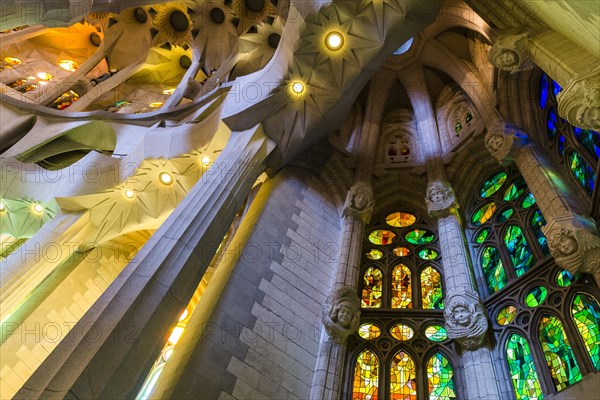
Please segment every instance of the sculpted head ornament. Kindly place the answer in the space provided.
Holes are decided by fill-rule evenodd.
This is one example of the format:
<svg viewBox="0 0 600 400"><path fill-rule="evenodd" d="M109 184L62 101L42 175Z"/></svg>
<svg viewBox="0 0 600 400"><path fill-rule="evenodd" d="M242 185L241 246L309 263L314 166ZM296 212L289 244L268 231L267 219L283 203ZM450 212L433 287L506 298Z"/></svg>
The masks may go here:
<svg viewBox="0 0 600 400"><path fill-rule="evenodd" d="M526 70L534 68L534 64L531 62L529 52L527 48L527 42L529 38L529 32L521 30L509 30L500 35L490 50L488 57L488 61L497 68L504 71L514 72Z"/></svg>
<svg viewBox="0 0 600 400"><path fill-rule="evenodd" d="M557 95L559 115L565 118L572 124L585 129L600 130L600 73L596 73L588 76L571 80L567 86Z"/></svg>
<svg viewBox="0 0 600 400"><path fill-rule="evenodd" d="M517 148L525 142L526 135L516 127L509 124L501 123L487 132L484 138L484 143L486 148L494 158L495 158L502 164L512 161L515 155Z"/></svg>
<svg viewBox="0 0 600 400"><path fill-rule="evenodd" d="M444 313L448 335L449 338L454 339L465 348L471 350L479 347L484 341L488 325L484 311L476 293L472 292L461 291L451 296L447 301Z"/></svg>
<svg viewBox="0 0 600 400"><path fill-rule="evenodd" d="M429 184L426 192L426 196L425 200L427 205L429 214L432 216L445 216L452 211L452 209L457 207L455 196L449 184L442 181L434 181Z"/></svg>
<svg viewBox="0 0 600 400"><path fill-rule="evenodd" d="M322 315L322 322L326 331L331 339L337 343L343 343L347 337L355 331L358 327L360 316L360 302L354 288L348 287L343 287L330 296L323 308Z"/></svg>
<svg viewBox="0 0 600 400"><path fill-rule="evenodd" d="M597 277L600 272L600 239L595 224L591 221L580 216L566 215L552 219L546 226L542 227L543 233L547 237L550 251L559 266L570 271L573 274L580 272L590 273Z"/></svg>
<svg viewBox="0 0 600 400"><path fill-rule="evenodd" d="M344 206L344 216L354 216L360 218L366 223L369 221L371 212L374 205L374 195L370 185L364 182L357 182L348 192Z"/></svg>

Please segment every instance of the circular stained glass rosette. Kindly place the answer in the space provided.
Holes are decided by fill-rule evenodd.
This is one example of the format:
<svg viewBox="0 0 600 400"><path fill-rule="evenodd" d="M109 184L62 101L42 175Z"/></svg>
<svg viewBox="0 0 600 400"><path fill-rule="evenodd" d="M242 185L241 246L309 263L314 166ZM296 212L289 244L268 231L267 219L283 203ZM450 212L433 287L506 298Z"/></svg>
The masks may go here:
<svg viewBox="0 0 600 400"><path fill-rule="evenodd" d="M434 324L433 325L429 325L425 330L425 336L430 340L434 342L441 342L447 339L447 333L446 328L440 325Z"/></svg>
<svg viewBox="0 0 600 400"><path fill-rule="evenodd" d="M476 236L475 241L479 244L480 244L484 242L486 240L490 233L490 229L488 228L486 228L479 232L480 233Z"/></svg>
<svg viewBox="0 0 600 400"><path fill-rule="evenodd" d="M557 273L556 278L556 282L558 286L563 287L567 287L571 285L573 283L579 278L579 274L572 275L569 271L565 270L562 270Z"/></svg>
<svg viewBox="0 0 600 400"><path fill-rule="evenodd" d="M404 341L409 340L414 336L414 332L412 328L406 325L402 324L395 324L390 330L390 334L396 339L400 341Z"/></svg>
<svg viewBox="0 0 600 400"><path fill-rule="evenodd" d="M421 259L428 260L433 260L437 258L438 257L438 253L435 251L431 249L423 249L419 251L418 255Z"/></svg>
<svg viewBox="0 0 600 400"><path fill-rule="evenodd" d="M392 251L395 256L402 257L408 256L409 252L410 254L410 249L409 249L406 247L397 247L392 250Z"/></svg>
<svg viewBox="0 0 600 400"><path fill-rule="evenodd" d="M383 252L379 250L375 249L371 249L370 251L366 253L366 257L372 260L377 260L382 258L383 256Z"/></svg>
<svg viewBox="0 0 600 400"><path fill-rule="evenodd" d="M410 243L415 245L431 243L435 239L435 235L433 233L423 229L415 229L405 235L405 239Z"/></svg>
<svg viewBox="0 0 600 400"><path fill-rule="evenodd" d="M507 178L507 174L504 172L500 172L489 179L483 184L480 190L480 195L483 199L489 197L498 191L503 185Z"/></svg>
<svg viewBox="0 0 600 400"><path fill-rule="evenodd" d="M498 312L497 319L498 324L504 326L510 324L514 319L516 317L517 311L516 307L512 305L509 305L503 308Z"/></svg>
<svg viewBox="0 0 600 400"><path fill-rule="evenodd" d="M412 225L416 221L416 217L412 214L403 212L396 212L389 214L386 218L386 223L391 226L396 227L406 227Z"/></svg>
<svg viewBox="0 0 600 400"><path fill-rule="evenodd" d="M366 340L372 340L377 338L380 336L381 332L380 328L376 325L371 323L363 323L358 329L358 333L360 337Z"/></svg>
<svg viewBox="0 0 600 400"><path fill-rule="evenodd" d="M536 203L536 201L532 193L529 193L524 199L521 206L522 208L526 209L530 207Z"/></svg>
<svg viewBox="0 0 600 400"><path fill-rule="evenodd" d="M543 286L537 286L530 290L530 291L526 296L525 300L526 304L530 307L536 307L543 303L547 296L547 289Z"/></svg>
<svg viewBox="0 0 600 400"><path fill-rule="evenodd" d="M390 243L395 239L396 235L392 231L379 229L380 230L375 230L370 233L368 238L371 243L378 245L386 245Z"/></svg>
<svg viewBox="0 0 600 400"><path fill-rule="evenodd" d="M492 202L487 204L486 204L481 207L474 213L472 218L472 222L475 226L479 226L483 224L489 220L493 215L497 208L496 203Z"/></svg>

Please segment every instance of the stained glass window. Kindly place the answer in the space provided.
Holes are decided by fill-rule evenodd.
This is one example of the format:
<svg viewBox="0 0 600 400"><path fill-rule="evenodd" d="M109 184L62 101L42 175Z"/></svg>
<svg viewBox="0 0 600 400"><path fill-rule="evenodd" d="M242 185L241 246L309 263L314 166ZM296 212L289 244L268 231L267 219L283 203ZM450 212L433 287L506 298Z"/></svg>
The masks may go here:
<svg viewBox="0 0 600 400"><path fill-rule="evenodd" d="M514 267L517 276L523 275L533 264L533 257L530 248L520 227L512 225L508 227L508 228L505 234L504 239L506 245Z"/></svg>
<svg viewBox="0 0 600 400"><path fill-rule="evenodd" d="M538 241L545 255L550 255L547 240L541 229L546 223L546 222L540 210L536 210L532 217L531 222L531 226Z"/></svg>
<svg viewBox="0 0 600 400"><path fill-rule="evenodd" d="M381 332L380 328L376 325L371 323L364 323L366 324L362 324L358 329L358 332L360 337L366 340L372 340L377 338L380 336Z"/></svg>
<svg viewBox="0 0 600 400"><path fill-rule="evenodd" d="M453 370L447 358L441 353L437 352L431 357L427 363L427 374L429 398L431 400L447 400L456 399L453 377Z"/></svg>
<svg viewBox="0 0 600 400"><path fill-rule="evenodd" d="M480 192L480 196L484 198L489 197L498 191L503 185L507 178L507 174L504 172L500 172L495 175L487 180L485 182L482 186Z"/></svg>
<svg viewBox="0 0 600 400"><path fill-rule="evenodd" d="M373 267L369 267L364 274L361 303L361 307L366 308L377 308L381 307L382 289L382 282L383 276L380 269Z"/></svg>
<svg viewBox="0 0 600 400"><path fill-rule="evenodd" d="M481 265L485 275L487 278L488 287L491 293L493 293L503 288L507 284L507 279L498 250L494 247L488 246L483 251L481 257Z"/></svg>
<svg viewBox="0 0 600 400"><path fill-rule="evenodd" d="M392 295L391 304L392 308L412 308L411 270L403 264L400 264L393 269L392 276Z"/></svg>
<svg viewBox="0 0 600 400"><path fill-rule="evenodd" d="M438 253L434 250L430 249L423 249L419 251L418 255L421 259L428 260L433 260L437 258L438 257Z"/></svg>
<svg viewBox="0 0 600 400"><path fill-rule="evenodd" d="M523 178L521 178L511 184L510 185L505 192L503 198L506 201L513 201L519 198L524 191L527 187Z"/></svg>
<svg viewBox="0 0 600 400"><path fill-rule="evenodd" d="M569 152L569 161L570 169L572 173L581 186L585 189L591 194L593 193L596 176L594 172L591 168L583 159L580 154L576 151Z"/></svg>
<svg viewBox="0 0 600 400"><path fill-rule="evenodd" d="M443 309L443 299L441 278L439 273L435 269L429 266L422 271L421 276L422 309Z"/></svg>
<svg viewBox="0 0 600 400"><path fill-rule="evenodd" d="M557 113L555 107L551 107L548 111L546 126L547 128L547 134L550 139L552 139L556 136L557 132Z"/></svg>
<svg viewBox="0 0 600 400"><path fill-rule="evenodd" d="M417 400L417 391L416 370L415 363L408 353L402 350L399 350L392 359L390 367L390 399L395 400Z"/></svg>
<svg viewBox="0 0 600 400"><path fill-rule="evenodd" d="M406 227L414 224L416 220L416 216L412 214L404 212L394 212L396 213L389 214L386 218L386 223L391 226L396 227Z"/></svg>
<svg viewBox="0 0 600 400"><path fill-rule="evenodd" d="M440 325L434 324L428 326L425 331L425 334L428 339L434 342L441 342L447 339L447 333L446 328Z"/></svg>
<svg viewBox="0 0 600 400"><path fill-rule="evenodd" d="M511 217L512 217L514 213L514 209L512 208L511 208L504 210L498 217L497 222L503 222L507 220Z"/></svg>
<svg viewBox="0 0 600 400"><path fill-rule="evenodd" d="M415 229L405 235L405 239L410 243L415 245L431 243L435 239L435 235L427 230L419 229Z"/></svg>
<svg viewBox="0 0 600 400"><path fill-rule="evenodd" d="M396 236L394 233L388 230L374 230L376 231L372 231L369 235L369 241L374 244L379 245L386 245L392 242Z"/></svg>
<svg viewBox="0 0 600 400"><path fill-rule="evenodd" d="M402 324L395 324L390 330L390 334L396 339L400 341L404 341L408 340L412 338L414 334L414 332L412 328L406 325Z"/></svg>
<svg viewBox="0 0 600 400"><path fill-rule="evenodd" d="M529 344L526 339L519 335L513 333L509 338L506 344L506 355L510 373L515 393L517 400L526 399L526 400L539 399L543 398L542 392L532 356Z"/></svg>
<svg viewBox="0 0 600 400"><path fill-rule="evenodd" d="M592 297L586 294L578 293L573 300L572 312L572 316L588 353L590 357L595 370L600 372L600 307L597 301Z"/></svg>
<svg viewBox="0 0 600 400"><path fill-rule="evenodd" d="M543 286L537 286L530 290L527 294L525 299L525 303L530 307L536 307L543 303L547 296L548 290Z"/></svg>
<svg viewBox="0 0 600 400"><path fill-rule="evenodd" d="M569 271L565 270L562 270L557 273L556 280L557 285L561 287L567 287L569 286L579 278L579 274L575 274L575 276L573 276Z"/></svg>
<svg viewBox="0 0 600 400"><path fill-rule="evenodd" d="M411 250L405 247L397 247L393 249L394 256L395 255L399 257L404 257L409 255Z"/></svg>
<svg viewBox="0 0 600 400"><path fill-rule="evenodd" d="M597 132L592 130L584 129L577 127L573 127L574 134L577 139L593 157L597 160L600 156L600 134Z"/></svg>
<svg viewBox="0 0 600 400"><path fill-rule="evenodd" d="M379 250L375 249L371 249L366 255L369 259L373 260L377 260L383 257L383 252Z"/></svg>
<svg viewBox="0 0 600 400"><path fill-rule="evenodd" d="M360 353L356 361L354 371L353 387L352 400L378 400L379 370L380 364L377 355L368 349L366 349Z"/></svg>
<svg viewBox="0 0 600 400"><path fill-rule="evenodd" d="M487 238L490 233L490 229L488 228L484 228L486 229L482 229L476 237L475 241L480 244L484 242Z"/></svg>
<svg viewBox="0 0 600 400"><path fill-rule="evenodd" d="M492 216L496 210L496 204L493 202L484 205L476 211L472 218L472 221L475 226L479 226L483 224L489 220Z"/></svg>
<svg viewBox="0 0 600 400"><path fill-rule="evenodd" d="M525 198L522 203L522 208L526 209L530 207L535 204L536 204L536 201L532 193L529 193Z"/></svg>
<svg viewBox="0 0 600 400"><path fill-rule="evenodd" d="M563 390L567 387L572 385L582 379L581 373L565 333L561 322L555 316L549 315L543 315L540 321L539 328L539 340L543 350L544 356L550 371L552 379L557 391Z"/></svg>
<svg viewBox="0 0 600 400"><path fill-rule="evenodd" d="M499 325L507 325L511 323L514 319L516 316L517 312L517 308L513 305L509 305L507 306L502 308L498 313L497 317L497 321Z"/></svg>

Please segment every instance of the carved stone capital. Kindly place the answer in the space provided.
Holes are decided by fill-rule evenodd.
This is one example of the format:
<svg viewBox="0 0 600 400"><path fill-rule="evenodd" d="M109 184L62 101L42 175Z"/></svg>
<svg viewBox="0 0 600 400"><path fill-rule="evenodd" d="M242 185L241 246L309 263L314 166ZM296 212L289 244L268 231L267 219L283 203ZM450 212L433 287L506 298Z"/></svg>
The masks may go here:
<svg viewBox="0 0 600 400"><path fill-rule="evenodd" d="M347 195L344 206L343 215L346 216L352 216L360 219L367 223L369 222L374 203L374 195L370 185L364 182L358 182L352 186Z"/></svg>
<svg viewBox="0 0 600 400"><path fill-rule="evenodd" d="M527 137L526 134L517 127L513 125L505 123L500 123L487 132L484 139L485 146L492 156L498 160L502 164L508 164L514 160L518 151L526 142Z"/></svg>
<svg viewBox="0 0 600 400"><path fill-rule="evenodd" d="M600 239L596 226L592 220L575 214L567 214L549 220L546 226L541 228L548 241L549 249L556 262L560 267L568 270L573 274L580 272L588 273L597 276L600 271Z"/></svg>
<svg viewBox="0 0 600 400"><path fill-rule="evenodd" d="M600 69L596 69L593 73L580 77L571 80L565 88L557 95L559 115L567 120L571 124L585 129L600 130Z"/></svg>
<svg viewBox="0 0 600 400"><path fill-rule="evenodd" d="M512 73L525 70L533 69L536 65L531 61L529 51L527 47L527 43L530 36L530 32L524 29L520 28L505 31L501 33L491 48L488 57L488 61L498 69Z"/></svg>
<svg viewBox="0 0 600 400"><path fill-rule="evenodd" d="M474 350L484 345L486 333L488 328L488 324L485 312L477 294L473 291L465 291L455 292L446 297L444 314L446 327L449 338L456 340L462 347L468 350Z"/></svg>
<svg viewBox="0 0 600 400"><path fill-rule="evenodd" d="M355 332L358 327L360 319L360 301L354 288L347 286L339 289L331 295L323 306L322 315L322 322L327 333L332 341L341 344L345 341L348 336Z"/></svg>
<svg viewBox="0 0 600 400"><path fill-rule="evenodd" d="M439 180L431 181L427 188L425 200L427 205L429 215L433 217L445 217L452 213L454 213L458 206L456 198L450 185L446 182Z"/></svg>

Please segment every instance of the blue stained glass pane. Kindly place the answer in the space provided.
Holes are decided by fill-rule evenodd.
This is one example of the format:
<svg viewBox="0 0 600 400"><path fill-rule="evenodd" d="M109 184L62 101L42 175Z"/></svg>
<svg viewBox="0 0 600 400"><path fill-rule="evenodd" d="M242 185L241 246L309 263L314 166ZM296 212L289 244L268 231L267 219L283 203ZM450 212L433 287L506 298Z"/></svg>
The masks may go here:
<svg viewBox="0 0 600 400"><path fill-rule="evenodd" d="M557 115L555 107L551 107L548 111L547 115L547 119L546 123L547 127L547 135L550 139L554 139L556 135L557 131Z"/></svg>
<svg viewBox="0 0 600 400"><path fill-rule="evenodd" d="M533 264L533 258L532 253L520 227L514 225L510 225L507 230L504 237L504 241L506 245L514 267L517 276L523 275Z"/></svg>
<svg viewBox="0 0 600 400"><path fill-rule="evenodd" d="M558 93L562 90L562 88L558 83L553 80L552 83L553 93L554 97L556 97Z"/></svg>
<svg viewBox="0 0 600 400"><path fill-rule="evenodd" d="M559 140L558 147L560 156L562 156L564 155L565 145L565 139L563 135L560 135Z"/></svg>
<svg viewBox="0 0 600 400"><path fill-rule="evenodd" d="M596 177L595 173L587 163L583 159L580 154L576 151L572 151L569 155L569 165L572 173L583 188L587 190L589 194L593 193Z"/></svg>
<svg viewBox="0 0 600 400"><path fill-rule="evenodd" d="M545 109L548 102L548 76L544 73L542 73L542 75L540 79L540 105L541 109Z"/></svg>
<svg viewBox="0 0 600 400"><path fill-rule="evenodd" d="M546 224L546 222L539 208L534 214L531 221L532 228L541 247L545 255L549 255L549 250L546 237L544 235L541 229L542 226Z"/></svg>
<svg viewBox="0 0 600 400"><path fill-rule="evenodd" d="M600 157L600 134L592 130L584 129L577 127L573 127L574 135L590 154L598 160Z"/></svg>

